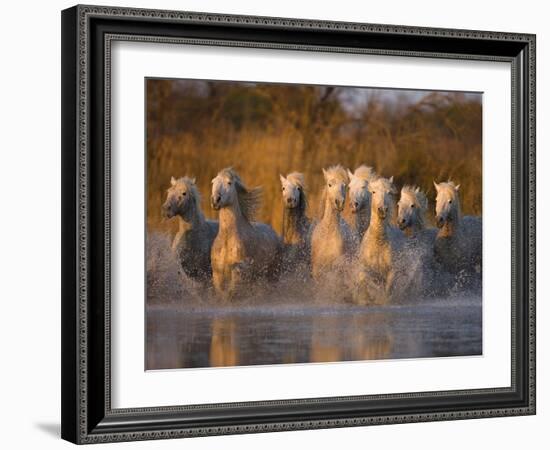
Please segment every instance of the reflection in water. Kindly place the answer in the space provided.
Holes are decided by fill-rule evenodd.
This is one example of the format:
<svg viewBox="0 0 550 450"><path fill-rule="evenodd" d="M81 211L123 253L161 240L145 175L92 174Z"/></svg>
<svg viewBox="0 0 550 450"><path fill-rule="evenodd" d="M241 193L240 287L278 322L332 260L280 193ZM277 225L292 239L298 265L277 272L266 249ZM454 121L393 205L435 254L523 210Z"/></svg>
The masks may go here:
<svg viewBox="0 0 550 450"><path fill-rule="evenodd" d="M477 297L469 299L449 299L407 306L362 307L345 305L331 306L304 306L292 305L260 306L198 307L183 309L167 305L147 306L147 342L146 355L147 369L189 368L294 363L348 361L382 359L475 355L481 354L481 299Z"/></svg>
<svg viewBox="0 0 550 450"><path fill-rule="evenodd" d="M230 318L214 318L211 327L211 340L209 365L214 367L227 366L234 366L239 364L239 350L236 333L236 324L234 320Z"/></svg>

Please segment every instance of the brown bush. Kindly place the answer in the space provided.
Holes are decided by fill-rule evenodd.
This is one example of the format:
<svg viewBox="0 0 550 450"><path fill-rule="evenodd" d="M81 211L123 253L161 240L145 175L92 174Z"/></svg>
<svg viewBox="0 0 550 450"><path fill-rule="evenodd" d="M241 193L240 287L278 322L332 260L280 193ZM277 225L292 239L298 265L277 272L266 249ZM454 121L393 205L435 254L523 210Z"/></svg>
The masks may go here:
<svg viewBox="0 0 550 450"><path fill-rule="evenodd" d="M279 175L294 171L304 172L308 186L311 216L317 215L319 193L323 185L322 168L339 163L352 169L361 164L371 165L382 176L393 176L398 187L404 184L416 184L427 192L432 210L435 193L432 182L452 179L461 184L462 209L465 214L481 215L482 209L482 154L481 150L482 120L480 95L440 92L403 91L397 94L371 89L294 85L149 79L147 85L147 229L171 229L175 221L162 222L160 211L171 176L193 175L203 196L203 208L207 218L217 216L209 205L211 180L222 167L233 166L249 186L261 185L263 189L263 205L258 219L269 223L280 233L282 217Z"/></svg>

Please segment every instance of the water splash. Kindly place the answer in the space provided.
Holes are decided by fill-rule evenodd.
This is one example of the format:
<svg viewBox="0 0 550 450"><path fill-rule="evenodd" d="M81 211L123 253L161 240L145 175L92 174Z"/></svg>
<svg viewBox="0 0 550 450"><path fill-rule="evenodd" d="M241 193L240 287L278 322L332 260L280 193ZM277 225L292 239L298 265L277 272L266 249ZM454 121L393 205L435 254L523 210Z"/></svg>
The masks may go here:
<svg viewBox="0 0 550 450"><path fill-rule="evenodd" d="M320 282L312 281L307 263L300 265L291 271L282 271L276 282L257 282L247 286L245 295L232 302L238 305L276 304L333 305L356 303L354 293L365 291L367 297L371 298L370 304L413 304L429 298L444 298L463 294L481 297L481 274L471 273L464 271L454 275L446 272L434 261L429 248L425 245L411 244L407 243L399 254L394 263L395 276L390 300L384 299L385 294L383 281L370 274L361 275L361 269L354 259L346 259L327 272ZM169 235L159 233L149 233L147 241L147 301L149 305L194 306L219 304L211 286L197 282L186 276L172 252Z"/></svg>
<svg viewBox="0 0 550 450"><path fill-rule="evenodd" d="M147 305L160 305L183 306L186 304L195 304L201 301L201 286L188 277L183 271L179 263L171 250L171 240L168 235L160 233L149 233L147 237L146 249L147 279Z"/></svg>
<svg viewBox="0 0 550 450"><path fill-rule="evenodd" d="M311 278L308 265L304 264L295 270L284 272L275 283L256 283L246 288L246 295L228 303L220 303L212 288L196 282L185 275L172 254L169 236L158 233L150 233L147 240L147 305L146 360L148 369L153 369L344 361L376 359L476 355L482 352L481 277L465 273L455 276L442 271L434 262L427 262L426 248L408 245L395 263L396 279L391 302L363 305L354 302L352 291L357 288L356 265L353 260L345 260L316 284ZM369 296L384 295L383 285L377 279L368 279Z"/></svg>

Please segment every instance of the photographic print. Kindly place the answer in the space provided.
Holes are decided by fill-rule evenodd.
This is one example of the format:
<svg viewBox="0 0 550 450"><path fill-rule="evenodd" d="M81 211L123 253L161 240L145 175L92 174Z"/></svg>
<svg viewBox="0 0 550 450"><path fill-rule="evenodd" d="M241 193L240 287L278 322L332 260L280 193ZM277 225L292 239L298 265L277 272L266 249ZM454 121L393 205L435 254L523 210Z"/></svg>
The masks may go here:
<svg viewBox="0 0 550 450"><path fill-rule="evenodd" d="M250 82L147 78L146 83L146 318L145 370L310 363L482 355L482 93Z"/></svg>

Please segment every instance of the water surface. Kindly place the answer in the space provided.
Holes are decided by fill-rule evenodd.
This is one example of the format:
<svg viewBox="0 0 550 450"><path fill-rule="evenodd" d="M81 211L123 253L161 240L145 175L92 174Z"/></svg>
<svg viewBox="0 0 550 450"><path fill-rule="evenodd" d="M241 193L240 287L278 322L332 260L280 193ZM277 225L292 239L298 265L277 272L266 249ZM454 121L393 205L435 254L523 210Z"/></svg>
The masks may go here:
<svg viewBox="0 0 550 450"><path fill-rule="evenodd" d="M354 279L345 273L325 277L323 285L314 285L306 274L295 272L285 275L275 284L248 286L246 298L238 298L230 304L221 302L210 289L193 282L183 275L170 250L170 238L164 235L148 236L145 369L166 369L371 360L478 355L482 354L482 322L481 279L468 280L449 278L437 273L436 284L443 294L433 291L425 298L414 294L414 287L422 280L413 264L408 264L399 283L403 294L401 302L380 306L359 306L352 303L347 289L341 285L342 280Z"/></svg>
<svg viewBox="0 0 550 450"><path fill-rule="evenodd" d="M173 305L147 306L146 369L188 368L366 360L477 355L482 354L481 298L475 297L432 299L412 305L382 306L354 306L350 305L320 306L316 305L300 306L290 304L225 306L200 306L183 308Z"/></svg>

